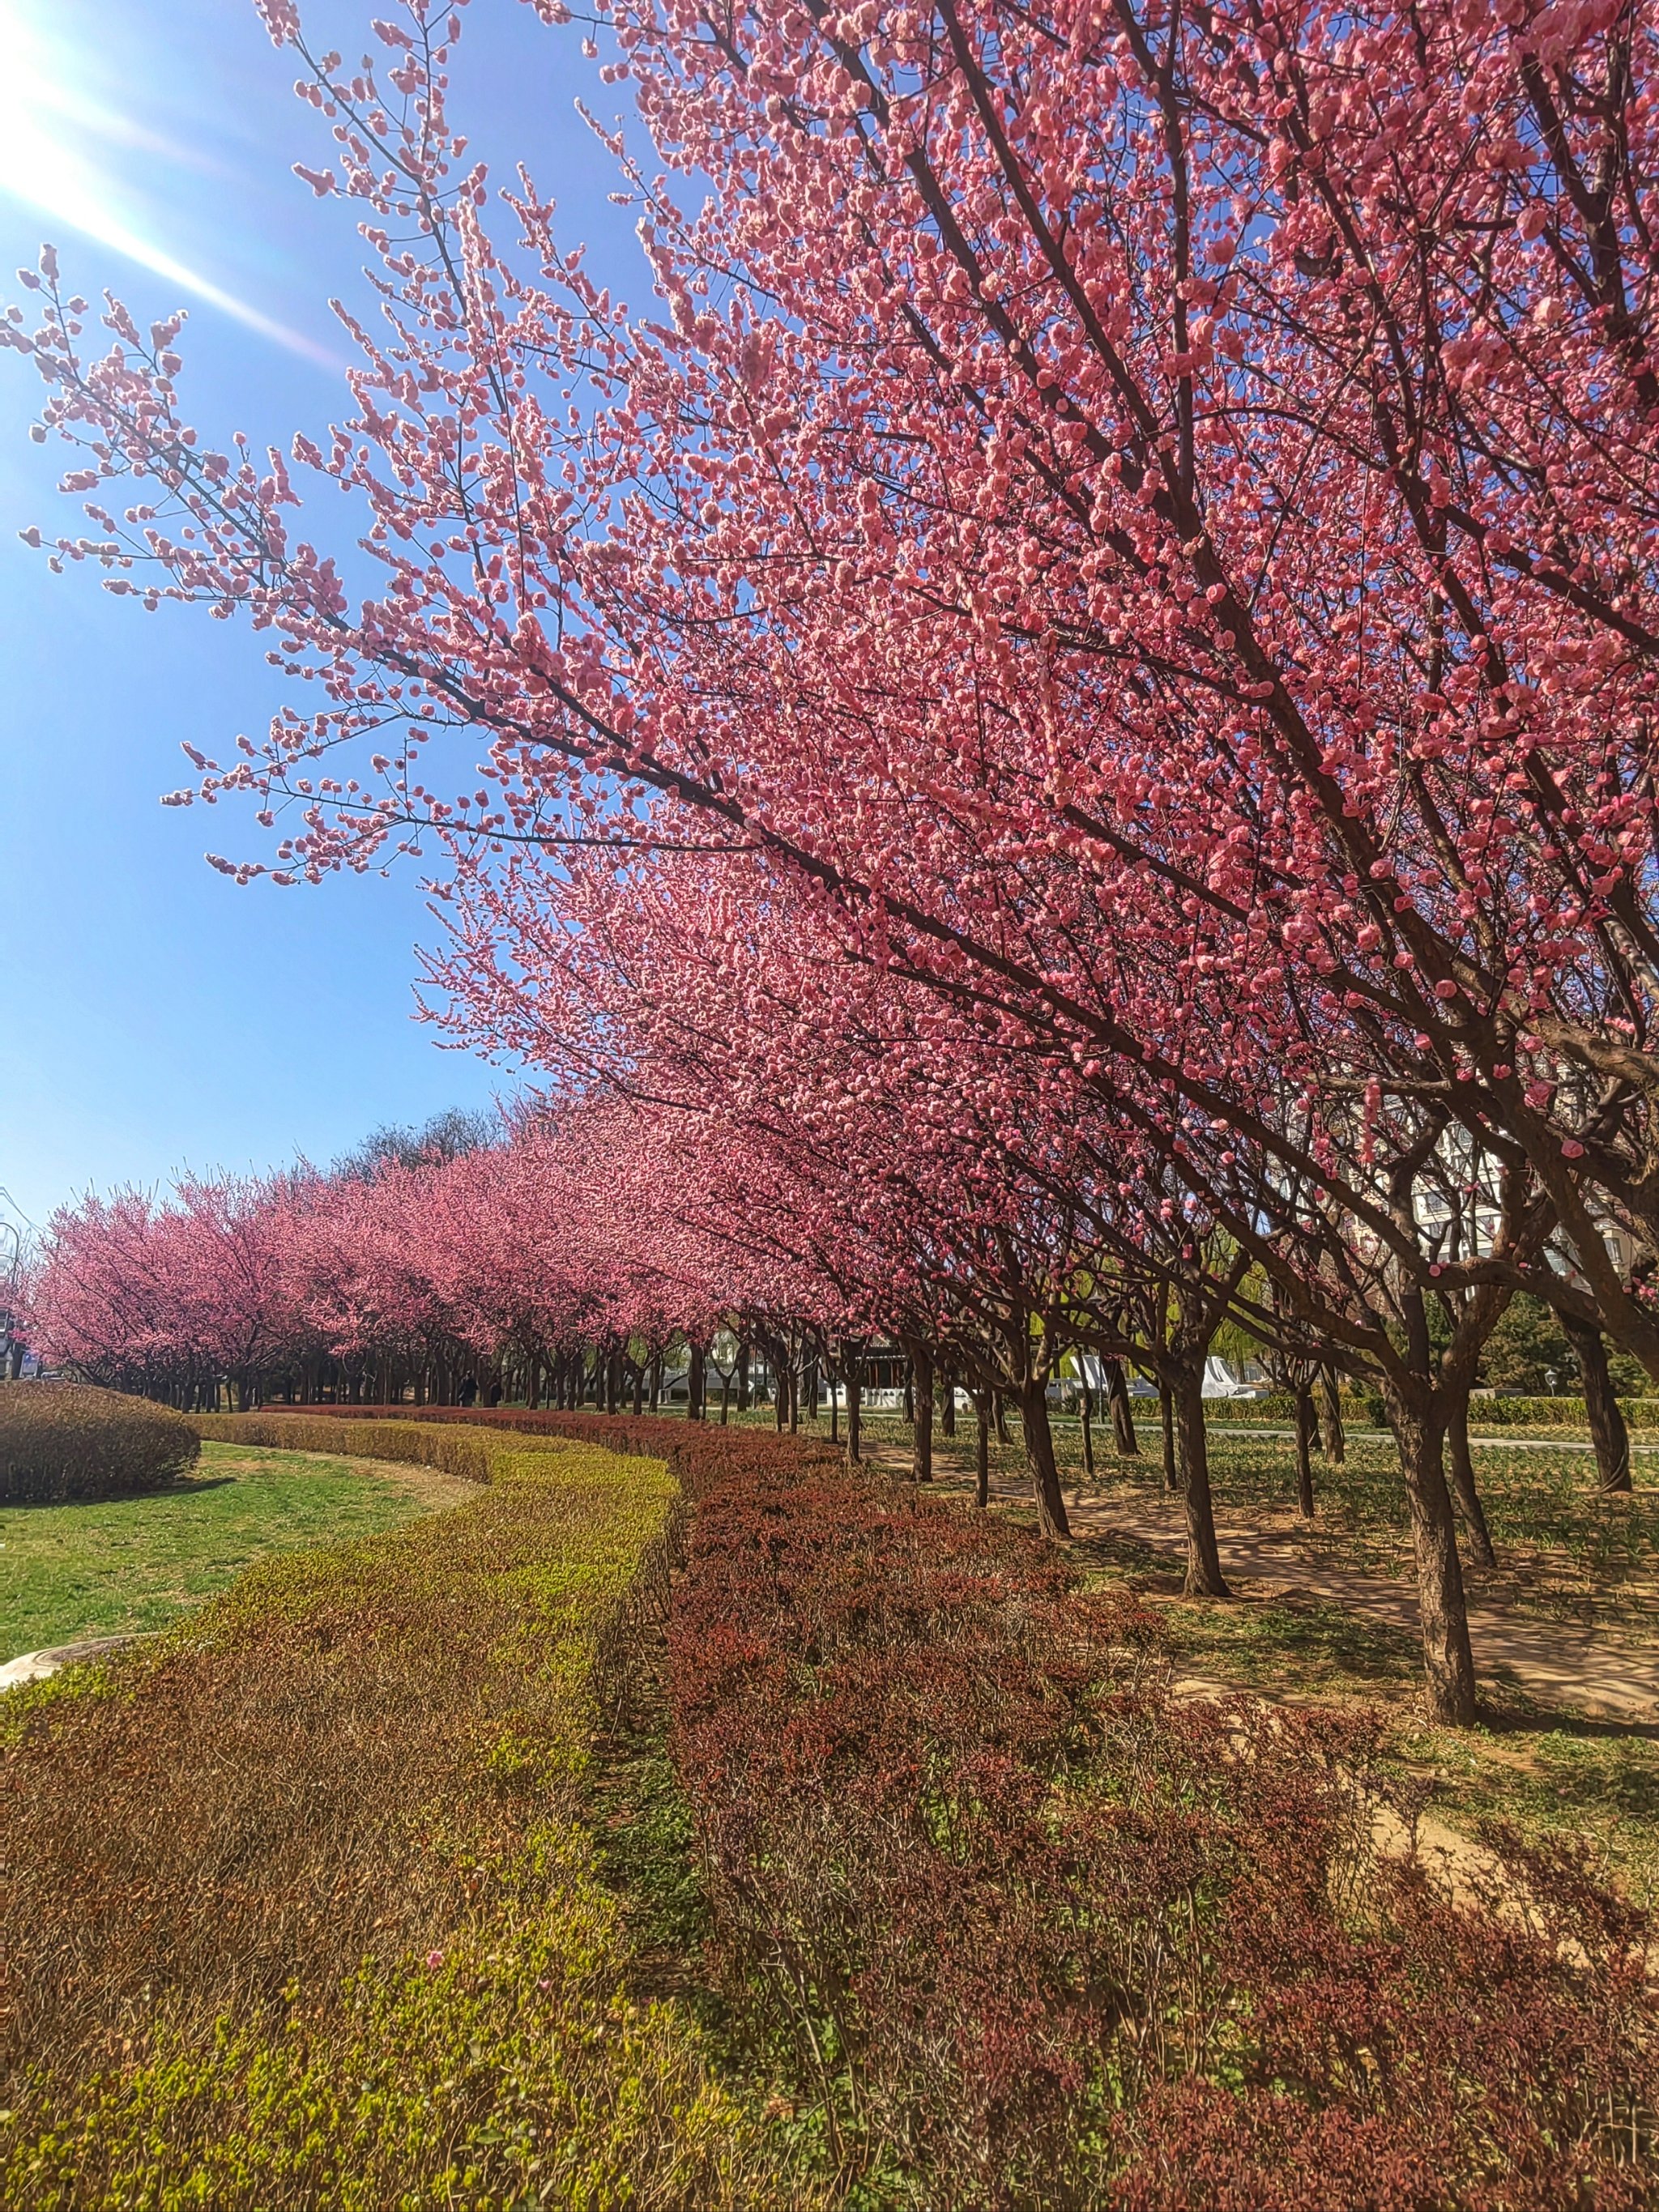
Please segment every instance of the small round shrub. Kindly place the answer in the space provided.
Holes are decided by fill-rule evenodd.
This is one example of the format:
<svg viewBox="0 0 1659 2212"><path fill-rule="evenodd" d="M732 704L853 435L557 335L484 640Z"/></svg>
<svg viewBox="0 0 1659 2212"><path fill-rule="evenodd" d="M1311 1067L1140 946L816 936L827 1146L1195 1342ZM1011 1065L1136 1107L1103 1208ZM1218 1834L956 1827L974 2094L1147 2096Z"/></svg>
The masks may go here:
<svg viewBox="0 0 1659 2212"><path fill-rule="evenodd" d="M200 1439L183 1415L151 1401L87 1385L20 1381L0 1382L0 1503L47 1503L96 1500L154 1490L173 1481L198 1462Z"/></svg>

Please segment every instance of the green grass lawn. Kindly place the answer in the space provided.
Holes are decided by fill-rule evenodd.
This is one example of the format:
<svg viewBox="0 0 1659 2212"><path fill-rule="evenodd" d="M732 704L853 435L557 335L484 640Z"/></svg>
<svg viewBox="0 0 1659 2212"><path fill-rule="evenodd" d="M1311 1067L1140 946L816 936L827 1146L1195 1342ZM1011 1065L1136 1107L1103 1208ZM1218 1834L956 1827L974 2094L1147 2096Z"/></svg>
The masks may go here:
<svg viewBox="0 0 1659 2212"><path fill-rule="evenodd" d="M356 1462L232 1444L206 1443L195 1474L165 1492L107 1503L0 1507L0 1660L84 1635L155 1629L218 1591L261 1555L368 1535L398 1524L471 1487L421 1469L406 1479Z"/></svg>

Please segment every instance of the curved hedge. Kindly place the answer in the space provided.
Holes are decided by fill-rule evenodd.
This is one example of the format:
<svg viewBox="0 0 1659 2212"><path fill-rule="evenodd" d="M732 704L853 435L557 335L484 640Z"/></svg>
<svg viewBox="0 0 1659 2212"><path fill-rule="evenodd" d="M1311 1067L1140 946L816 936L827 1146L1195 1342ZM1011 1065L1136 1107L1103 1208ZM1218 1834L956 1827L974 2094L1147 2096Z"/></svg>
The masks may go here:
<svg viewBox="0 0 1659 2212"><path fill-rule="evenodd" d="M580 1817L589 1744L605 1692L606 1647L653 1577L676 1496L664 1465L556 1440L477 1437L480 1493L454 1510L361 1542L264 1561L169 1635L106 1667L78 1668L6 1699L9 1809L0 1856L0 1938L15 1980L0 2041L0 2202L50 2212L284 2212L554 2205L645 2212L744 2212L774 2203L809 2207L714 2072L698 2029L678 2007L629 1995L629 1943L615 1902L599 1884ZM287 1421L284 1446L337 1450L327 1422ZM395 1457L403 1437L356 1431L356 1453ZM415 1442L434 1451L464 1441L428 1428Z"/></svg>
<svg viewBox="0 0 1659 2212"><path fill-rule="evenodd" d="M0 1382L0 1503L88 1502L157 1489L175 1480L196 1463L199 1455L198 1431L181 1414L149 1401L87 1385L59 1382Z"/></svg>

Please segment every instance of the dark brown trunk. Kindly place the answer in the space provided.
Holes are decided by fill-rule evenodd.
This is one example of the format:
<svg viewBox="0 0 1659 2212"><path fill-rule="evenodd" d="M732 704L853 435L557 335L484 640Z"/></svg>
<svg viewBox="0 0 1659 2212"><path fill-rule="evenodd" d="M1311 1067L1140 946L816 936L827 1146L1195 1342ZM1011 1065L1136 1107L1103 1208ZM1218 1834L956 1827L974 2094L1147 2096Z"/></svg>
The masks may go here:
<svg viewBox="0 0 1659 2212"><path fill-rule="evenodd" d="M750 1348L745 1342L739 1349L737 1369L738 1408L740 1414L747 1413L750 1408L751 1399L750 1373Z"/></svg>
<svg viewBox="0 0 1659 2212"><path fill-rule="evenodd" d="M989 1468L990 1410L987 1395L982 1391L973 1394L976 1419L976 1505L981 1509L988 1508L989 1500Z"/></svg>
<svg viewBox="0 0 1659 2212"><path fill-rule="evenodd" d="M1134 1425L1133 1407L1121 1361L1111 1360L1105 1363L1106 1389L1110 1409L1115 1451L1120 1457L1139 1456L1139 1447Z"/></svg>
<svg viewBox="0 0 1659 2212"><path fill-rule="evenodd" d="M1054 1456L1052 1432L1048 1414L1045 1383L1035 1380L1022 1387L1020 1406L1026 1455L1042 1534L1052 1538L1067 1538L1072 1534Z"/></svg>
<svg viewBox="0 0 1659 2212"><path fill-rule="evenodd" d="M1095 1475L1095 1464L1092 1431L1093 1401L1091 1389L1085 1384L1082 1388L1080 1409L1083 1462L1085 1478L1091 1481Z"/></svg>
<svg viewBox="0 0 1659 2212"><path fill-rule="evenodd" d="M943 1435L948 1440L954 1440L957 1431L955 1395L957 1387L953 1369L945 1366L941 1374L940 1407L940 1425Z"/></svg>
<svg viewBox="0 0 1659 2212"><path fill-rule="evenodd" d="M1325 1458L1332 1466L1343 1466L1346 1459L1346 1437L1336 1375L1334 1369L1327 1365L1321 1372L1319 1399L1322 1447Z"/></svg>
<svg viewBox="0 0 1659 2212"><path fill-rule="evenodd" d="M695 1421L702 1421L704 1418L706 1364L704 1347L694 1343L689 1346L687 1419Z"/></svg>
<svg viewBox="0 0 1659 2212"><path fill-rule="evenodd" d="M919 1342L911 1346L911 1389L914 1419L913 1468L915 1480L921 1484L933 1480L933 1365L930 1349Z"/></svg>
<svg viewBox="0 0 1659 2212"><path fill-rule="evenodd" d="M1468 1395L1454 1404L1447 1425L1448 1463L1450 1483L1456 1506L1464 1524L1471 1560L1477 1565L1486 1568L1495 1565L1495 1554L1475 1480L1468 1431Z"/></svg>
<svg viewBox="0 0 1659 2212"><path fill-rule="evenodd" d="M1604 1336L1598 1327L1562 1316L1563 1326L1576 1355L1583 1378L1588 1423L1595 1448L1600 1489L1605 1492L1621 1493L1632 1491L1631 1457L1628 1431L1611 1381Z"/></svg>
<svg viewBox="0 0 1659 2212"><path fill-rule="evenodd" d="M840 1369L831 1369L830 1389L830 1440L832 1444L839 1441L840 1429L839 1413L842 1392L842 1381Z"/></svg>
<svg viewBox="0 0 1659 2212"><path fill-rule="evenodd" d="M1461 1564L1456 1547L1451 1497L1443 1467L1443 1434L1439 1419L1407 1405L1395 1390L1385 1387L1385 1401L1400 1455L1413 1526L1427 1705L1431 1719L1450 1727L1472 1725L1476 1717L1476 1688Z"/></svg>
<svg viewBox="0 0 1659 2212"><path fill-rule="evenodd" d="M1231 1595L1221 1571L1207 1462L1207 1435L1202 1394L1203 1367L1201 1364L1182 1376L1178 1388L1170 1394L1179 1444L1181 1483L1188 1532L1188 1556L1184 1588L1187 1595L1224 1598Z"/></svg>
<svg viewBox="0 0 1659 2212"><path fill-rule="evenodd" d="M861 1397L860 1357L857 1347L849 1347L843 1358L847 1376L848 1413L847 1426L847 1456L849 1463L857 1464L861 1462Z"/></svg>
<svg viewBox="0 0 1659 2212"><path fill-rule="evenodd" d="M1303 1517L1311 1519L1316 1512L1311 1456L1316 1413L1311 1391L1304 1387L1295 1390L1295 1421L1297 1488L1297 1510Z"/></svg>
<svg viewBox="0 0 1659 2212"><path fill-rule="evenodd" d="M637 1419L642 1415L644 1402L645 1376L645 1365L642 1360L635 1366L633 1386L633 1414Z"/></svg>
<svg viewBox="0 0 1659 2212"><path fill-rule="evenodd" d="M1174 1493L1180 1486L1179 1463L1176 1445L1174 1399L1169 1386L1160 1379L1158 1384L1160 1412L1163 1468L1166 1490Z"/></svg>
<svg viewBox="0 0 1659 2212"><path fill-rule="evenodd" d="M1000 1445L1007 1446L1012 1441L1006 1426L1006 1401L1004 1394L999 1389L993 1394L993 1406L996 1440Z"/></svg>

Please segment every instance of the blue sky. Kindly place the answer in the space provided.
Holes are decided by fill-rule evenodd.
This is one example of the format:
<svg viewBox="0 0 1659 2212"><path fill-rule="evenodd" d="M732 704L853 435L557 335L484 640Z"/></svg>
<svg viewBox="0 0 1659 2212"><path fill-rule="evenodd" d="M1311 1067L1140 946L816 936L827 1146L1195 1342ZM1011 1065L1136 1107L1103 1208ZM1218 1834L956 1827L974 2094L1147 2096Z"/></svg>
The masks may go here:
<svg viewBox="0 0 1659 2212"><path fill-rule="evenodd" d="M53 492L58 457L28 442L39 381L18 356L0 356L0 661L7 683L0 758L0 1187L36 1222L79 1189L163 1179L177 1166L264 1166L300 1152L325 1162L380 1121L417 1121L449 1104L484 1105L512 1079L437 1044L413 1018L414 945L437 938L415 873L284 890L260 882L241 890L205 866L204 849L258 854L263 836L248 811L162 809L158 795L188 779L181 740L219 757L239 731L259 732L279 696L260 639L187 608L149 614L102 592L88 573L55 577L16 538L21 527L73 530L77 509ZM289 164L326 161L325 125L292 97L293 64L274 51L247 0L0 0L0 270L34 263L42 238L58 245L67 280L93 296L107 285L144 321L184 304L186 409L216 440L239 428L259 445L322 427L340 410L343 387L315 356L344 353L326 299L361 297L362 252L347 210L316 200ZM502 181L521 157L559 203L567 237L588 240L595 270L641 289L630 218L606 201L616 179L572 104L579 94L607 118L618 105L580 54L580 31L549 32L519 0L473 0L454 75L451 115ZM324 41L361 53L372 8L328 3L303 10Z"/></svg>

